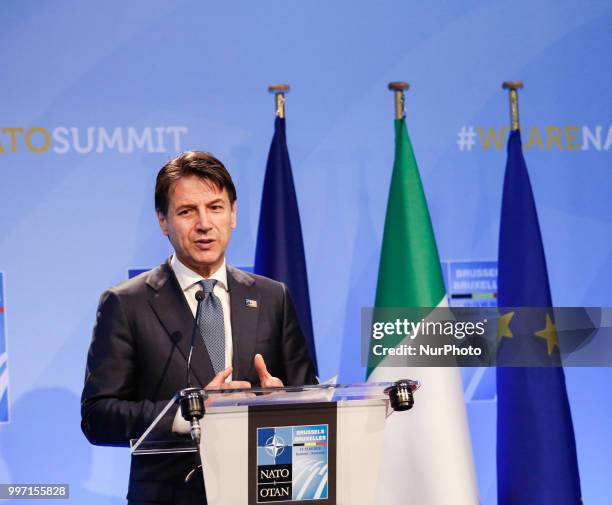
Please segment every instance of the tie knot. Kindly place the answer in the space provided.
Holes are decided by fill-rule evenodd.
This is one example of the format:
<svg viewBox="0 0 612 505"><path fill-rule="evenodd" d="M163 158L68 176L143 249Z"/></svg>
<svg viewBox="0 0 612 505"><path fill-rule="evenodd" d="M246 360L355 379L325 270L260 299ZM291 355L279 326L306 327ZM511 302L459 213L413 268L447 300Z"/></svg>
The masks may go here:
<svg viewBox="0 0 612 505"><path fill-rule="evenodd" d="M205 295L212 293L217 281L216 279L207 279L200 281L200 285L201 284L204 291Z"/></svg>

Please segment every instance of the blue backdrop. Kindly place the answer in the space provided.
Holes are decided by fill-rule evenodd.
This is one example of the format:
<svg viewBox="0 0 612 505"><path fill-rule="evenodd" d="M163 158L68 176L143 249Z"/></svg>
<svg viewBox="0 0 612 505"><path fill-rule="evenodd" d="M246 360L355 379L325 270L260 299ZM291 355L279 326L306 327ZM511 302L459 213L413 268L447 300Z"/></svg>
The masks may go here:
<svg viewBox="0 0 612 505"><path fill-rule="evenodd" d="M180 150L207 149L219 156L233 173L238 190L238 225L228 256L234 265L253 265L263 174L273 129L274 104L265 87L272 82L289 82L294 90L287 96L287 135L302 221L320 373L323 378L340 373L342 381L363 381L364 371L358 364L360 307L373 304L387 193L393 160L393 101L385 86L392 80L408 79L407 121L423 180L441 257L450 276L460 265L496 261L507 130L508 100L500 85L506 78L526 81L520 99L524 146L540 219L554 305L612 305L609 281L612 277L611 127L612 77L608 63L612 40L612 2L599 0L435 1L186 1L9 1L0 6L0 273L0 379L10 421L0 425L0 482L70 482L74 503L116 503L126 495L128 450L90 447L79 431L79 396L97 300L103 289L127 278L128 269L156 266L171 251L158 229L153 210L154 177L161 165ZM612 503L609 473L612 463L610 369L568 369L566 373L575 426L584 500L592 504ZM463 376L482 504L495 505L495 375L483 370L467 370ZM484 292L494 290L493 264L486 263ZM483 284L451 286L476 293Z"/></svg>

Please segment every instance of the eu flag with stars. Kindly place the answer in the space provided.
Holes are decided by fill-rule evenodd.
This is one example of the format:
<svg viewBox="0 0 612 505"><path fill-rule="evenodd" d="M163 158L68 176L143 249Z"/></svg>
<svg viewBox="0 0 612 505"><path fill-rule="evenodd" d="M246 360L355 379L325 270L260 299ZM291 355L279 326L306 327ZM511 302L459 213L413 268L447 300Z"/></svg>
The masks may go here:
<svg viewBox="0 0 612 505"><path fill-rule="evenodd" d="M287 285L294 301L299 320L318 376L318 369L314 343L305 255L298 206L287 146L284 118L276 117L274 134L269 153L262 195L254 271L258 274L283 282Z"/></svg>
<svg viewBox="0 0 612 505"><path fill-rule="evenodd" d="M506 324L506 330L500 334L500 357L508 358L512 355L519 360L521 355L537 356L543 367L501 367L497 369L497 464L499 505L581 505L581 494L575 440L563 369L560 365L559 348L555 329L545 256L535 204L527 169L523 156L520 131L511 131L508 146L508 153L503 192L499 247L498 301L502 312L504 307L540 307L528 316L522 311L507 310L499 316Z"/></svg>

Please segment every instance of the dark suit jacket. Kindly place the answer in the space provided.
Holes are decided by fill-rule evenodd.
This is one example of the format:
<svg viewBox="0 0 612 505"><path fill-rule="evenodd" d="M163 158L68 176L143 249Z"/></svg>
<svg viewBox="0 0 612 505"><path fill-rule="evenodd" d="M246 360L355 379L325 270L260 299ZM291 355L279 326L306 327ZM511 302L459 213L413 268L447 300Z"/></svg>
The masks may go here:
<svg viewBox="0 0 612 505"><path fill-rule="evenodd" d="M127 446L130 439L138 439L175 393L186 386L186 362L189 351L194 318L171 267L168 260L160 266L106 291L101 298L88 356L85 383L81 401L82 429L90 442L99 445ZM281 379L285 385L315 384L316 380L312 363L290 296L284 284L227 266L227 276L230 301L233 347L233 380L246 380L257 386L258 379L253 362L255 353L262 353L271 374ZM128 498L132 503L202 503L200 496L203 492L201 481L186 486L182 481L194 464L194 455L142 455L132 457ZM192 362L192 384L204 387L214 376L213 367L201 338L196 338ZM176 409L172 408L163 419L161 428L172 438L171 427ZM246 299L257 301L257 308L247 306Z"/></svg>

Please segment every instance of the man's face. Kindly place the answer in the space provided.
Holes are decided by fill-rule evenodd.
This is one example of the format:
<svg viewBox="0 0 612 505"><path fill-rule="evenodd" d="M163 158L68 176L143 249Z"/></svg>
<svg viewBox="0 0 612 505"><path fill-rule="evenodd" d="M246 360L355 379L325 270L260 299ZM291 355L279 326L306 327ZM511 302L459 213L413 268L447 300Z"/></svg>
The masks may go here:
<svg viewBox="0 0 612 505"><path fill-rule="evenodd" d="M162 232L168 236L178 258L183 264L204 277L208 277L220 267L224 260L224 254L231 236L231 230L236 227L236 204L230 204L226 189L221 190L208 181L194 176L185 176L174 182L169 191L169 203L166 216L158 211L158 219Z"/></svg>

